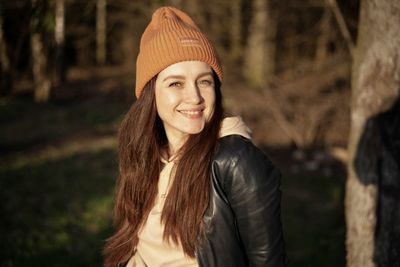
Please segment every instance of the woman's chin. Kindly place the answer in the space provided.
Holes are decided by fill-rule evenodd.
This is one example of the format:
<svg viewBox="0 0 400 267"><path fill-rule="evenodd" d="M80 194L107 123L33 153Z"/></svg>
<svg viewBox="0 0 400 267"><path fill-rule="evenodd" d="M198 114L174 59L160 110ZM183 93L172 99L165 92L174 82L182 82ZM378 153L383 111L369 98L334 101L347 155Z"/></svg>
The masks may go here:
<svg viewBox="0 0 400 267"><path fill-rule="evenodd" d="M182 132L184 132L191 135L196 134L198 134L203 131L205 124L204 122L200 122L196 123L193 123L189 124L182 128Z"/></svg>

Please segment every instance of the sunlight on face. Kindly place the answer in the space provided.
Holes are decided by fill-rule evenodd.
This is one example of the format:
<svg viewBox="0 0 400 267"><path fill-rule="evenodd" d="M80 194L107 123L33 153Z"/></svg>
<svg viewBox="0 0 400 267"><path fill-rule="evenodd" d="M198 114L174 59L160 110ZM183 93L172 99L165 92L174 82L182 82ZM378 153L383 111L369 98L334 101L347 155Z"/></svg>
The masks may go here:
<svg viewBox="0 0 400 267"><path fill-rule="evenodd" d="M170 144L182 144L188 135L200 133L203 129L206 123L211 117L214 108L215 100L215 84L211 67L206 63L199 61L185 61L171 65L159 73L155 85L155 93L157 112L163 123Z"/></svg>

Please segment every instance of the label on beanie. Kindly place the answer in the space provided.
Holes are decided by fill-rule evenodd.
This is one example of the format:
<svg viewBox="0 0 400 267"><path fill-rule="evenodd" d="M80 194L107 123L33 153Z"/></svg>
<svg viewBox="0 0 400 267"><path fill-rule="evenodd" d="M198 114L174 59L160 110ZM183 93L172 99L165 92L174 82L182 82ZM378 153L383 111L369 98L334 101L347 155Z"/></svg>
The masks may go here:
<svg viewBox="0 0 400 267"><path fill-rule="evenodd" d="M183 46L201 46L200 42L197 38L189 37L183 37L185 38L180 38L180 42L182 45Z"/></svg>

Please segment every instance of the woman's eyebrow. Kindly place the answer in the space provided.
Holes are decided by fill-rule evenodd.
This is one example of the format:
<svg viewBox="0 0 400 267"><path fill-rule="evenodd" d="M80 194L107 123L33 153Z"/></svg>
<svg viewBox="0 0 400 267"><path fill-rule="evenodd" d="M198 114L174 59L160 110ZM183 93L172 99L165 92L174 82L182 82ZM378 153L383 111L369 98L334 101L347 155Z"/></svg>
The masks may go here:
<svg viewBox="0 0 400 267"><path fill-rule="evenodd" d="M163 83L164 82L169 79L185 79L185 76L183 75L170 75L163 79ZM209 75L212 75L212 72L203 72L205 73L201 73L196 77L199 78Z"/></svg>
<svg viewBox="0 0 400 267"><path fill-rule="evenodd" d="M210 75L212 76L213 73L211 72L206 72L199 74L197 78L199 78Z"/></svg>
<svg viewBox="0 0 400 267"><path fill-rule="evenodd" d="M167 77L163 79L163 82L169 79L184 79L186 78L182 75L169 75L171 76L167 76Z"/></svg>

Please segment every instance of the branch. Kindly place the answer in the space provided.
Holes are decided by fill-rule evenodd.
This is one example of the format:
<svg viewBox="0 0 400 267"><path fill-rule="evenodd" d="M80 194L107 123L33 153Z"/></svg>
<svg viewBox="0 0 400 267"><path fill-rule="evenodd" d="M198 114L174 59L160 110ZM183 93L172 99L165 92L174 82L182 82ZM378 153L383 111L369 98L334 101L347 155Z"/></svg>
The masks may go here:
<svg viewBox="0 0 400 267"><path fill-rule="evenodd" d="M352 40L350 33L343 16L339 8L336 0L327 0L328 3L332 11L339 26L341 32L345 40L351 55L353 58L354 52L354 50L355 46Z"/></svg>
<svg viewBox="0 0 400 267"><path fill-rule="evenodd" d="M277 103L277 99L274 96L270 91L269 89L264 89L263 92L268 104L268 105L265 106L269 109L277 123L281 128L294 143L299 147L303 147L305 146L304 141L302 135L295 126L294 126L285 118L284 113L282 109Z"/></svg>

